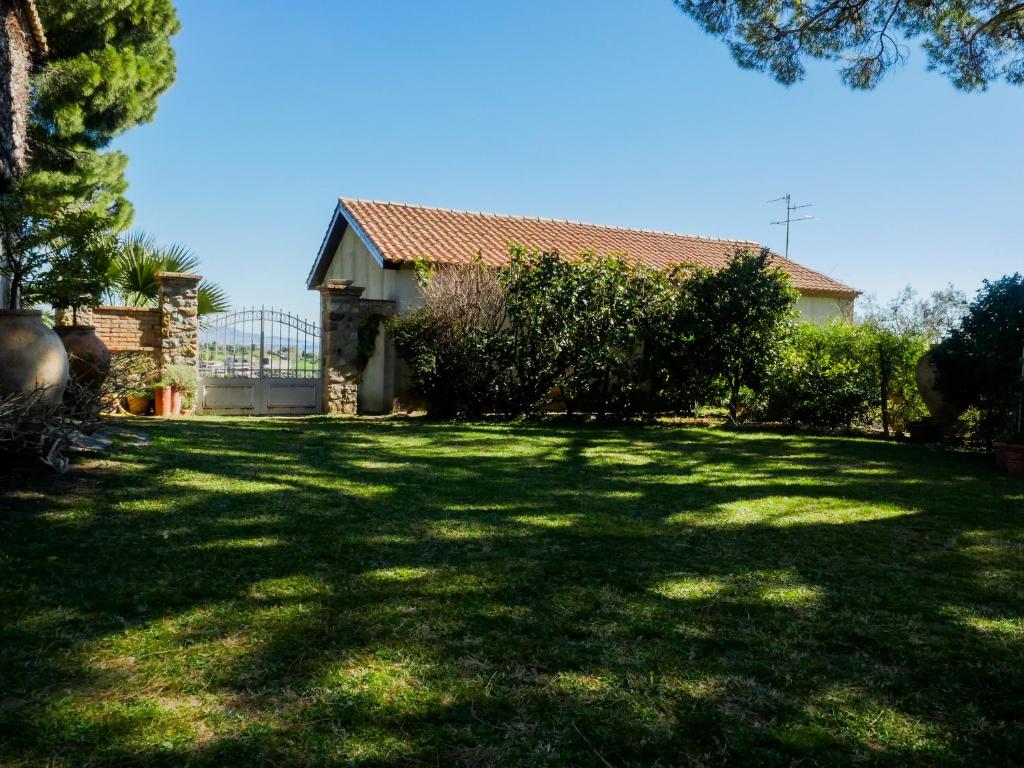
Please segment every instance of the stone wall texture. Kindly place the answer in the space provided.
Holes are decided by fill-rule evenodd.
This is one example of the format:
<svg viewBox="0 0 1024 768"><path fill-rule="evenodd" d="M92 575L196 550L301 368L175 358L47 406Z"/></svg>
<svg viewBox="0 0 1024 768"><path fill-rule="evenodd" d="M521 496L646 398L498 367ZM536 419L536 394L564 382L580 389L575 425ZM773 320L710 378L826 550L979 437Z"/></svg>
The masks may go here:
<svg viewBox="0 0 1024 768"><path fill-rule="evenodd" d="M365 318L371 315L391 316L394 311L394 302L362 299L363 288L351 286L345 281L327 281L321 290L321 314L322 339L321 348L323 377L323 413L333 415L354 415L358 413L359 391L363 370L358 363L358 339L360 325Z"/></svg>
<svg viewBox="0 0 1024 768"><path fill-rule="evenodd" d="M160 303L159 307L161 336L159 347L161 368L170 364L198 366L199 346L198 287L201 276L175 273L162 273L160 277Z"/></svg>

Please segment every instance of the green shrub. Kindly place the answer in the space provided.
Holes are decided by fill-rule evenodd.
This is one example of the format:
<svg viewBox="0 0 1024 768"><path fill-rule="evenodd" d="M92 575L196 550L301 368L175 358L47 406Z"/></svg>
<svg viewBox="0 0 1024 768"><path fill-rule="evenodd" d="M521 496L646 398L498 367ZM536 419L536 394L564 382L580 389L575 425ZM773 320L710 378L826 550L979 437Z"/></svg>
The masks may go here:
<svg viewBox="0 0 1024 768"><path fill-rule="evenodd" d="M876 393L873 368L870 362L870 338L865 328L837 322L823 327L805 324L795 326L789 339L771 370L767 391L766 415L768 419L830 428L849 427L867 417Z"/></svg>
<svg viewBox="0 0 1024 768"><path fill-rule="evenodd" d="M429 414L441 417L475 416L501 409L507 397L509 335L505 324L505 296L496 271L479 261L470 265L452 265L433 269L421 268L421 281L425 303L423 307L390 320L389 327L397 350L407 365L413 394L426 401Z"/></svg>
<svg viewBox="0 0 1024 768"><path fill-rule="evenodd" d="M764 414L769 419L829 428L850 427L860 424L882 423L898 431L904 431L908 422L923 415L925 410L916 383L916 365L927 349L926 340L914 334L899 334L867 324L859 325L836 322L825 326L797 324L772 369L766 391L767 402Z"/></svg>
<svg viewBox="0 0 1024 768"><path fill-rule="evenodd" d="M1022 372L1022 357L1024 353L1024 275L1014 274L992 282L985 281L961 323L935 351L934 358L938 373L937 384L948 400L963 407L974 407L978 410L977 435L987 440L1017 432L1020 428L1024 403L1024 376Z"/></svg>
<svg viewBox="0 0 1024 768"><path fill-rule="evenodd" d="M557 254L533 252L513 247L510 264L501 274L508 301L508 328L511 335L509 409L523 414L544 408L553 389L569 411L634 412L654 408L655 380L658 376L657 346L653 342L664 335L672 299L671 286L663 273L630 263L624 256L599 257L589 252L570 262Z"/></svg>
<svg viewBox="0 0 1024 768"><path fill-rule="evenodd" d="M737 251L724 269L716 270L700 267L687 271L680 284L682 329L690 359L706 370L708 387L718 383L725 388L730 418L735 421L741 416L742 388L761 389L772 363L777 359L795 315L794 310L798 295L784 270L771 266L771 255L767 248L756 254L748 250Z"/></svg>

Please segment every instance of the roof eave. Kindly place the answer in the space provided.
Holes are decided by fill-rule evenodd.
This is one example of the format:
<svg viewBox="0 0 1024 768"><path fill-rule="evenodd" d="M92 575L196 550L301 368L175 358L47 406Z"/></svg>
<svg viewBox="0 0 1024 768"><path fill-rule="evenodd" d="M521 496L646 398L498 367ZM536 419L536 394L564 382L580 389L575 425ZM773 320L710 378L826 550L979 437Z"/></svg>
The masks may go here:
<svg viewBox="0 0 1024 768"><path fill-rule="evenodd" d="M318 290L323 280L340 243L345 230L351 227L381 268L385 265L385 260L381 252L352 214L345 206L344 199L339 199L330 224L322 242L313 266L307 278L307 290Z"/></svg>

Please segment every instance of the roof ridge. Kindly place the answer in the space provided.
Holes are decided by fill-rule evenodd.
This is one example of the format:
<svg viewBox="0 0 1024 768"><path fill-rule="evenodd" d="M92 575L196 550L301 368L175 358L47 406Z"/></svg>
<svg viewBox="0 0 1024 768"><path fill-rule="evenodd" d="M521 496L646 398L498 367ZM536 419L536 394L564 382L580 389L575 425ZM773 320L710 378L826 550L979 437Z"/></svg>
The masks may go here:
<svg viewBox="0 0 1024 768"><path fill-rule="evenodd" d="M392 206L413 209L498 218L513 219L523 221L536 221L550 223L567 224L619 231L640 233L701 240L713 242L738 243L765 247L756 241L743 239L715 237L632 227L610 225L556 218L487 212L430 206L391 201L339 197L340 202Z"/></svg>

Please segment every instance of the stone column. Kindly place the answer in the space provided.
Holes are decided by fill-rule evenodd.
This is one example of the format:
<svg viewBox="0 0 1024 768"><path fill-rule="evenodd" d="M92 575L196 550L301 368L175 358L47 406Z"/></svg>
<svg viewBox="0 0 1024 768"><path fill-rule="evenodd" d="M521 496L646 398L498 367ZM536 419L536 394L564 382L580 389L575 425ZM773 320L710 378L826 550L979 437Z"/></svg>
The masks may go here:
<svg viewBox="0 0 1024 768"><path fill-rule="evenodd" d="M198 366L199 338L198 299L198 285L202 278L197 275L164 272L159 275L160 297L159 301L161 333L159 360L161 371L166 365L179 364Z"/></svg>
<svg viewBox="0 0 1024 768"><path fill-rule="evenodd" d="M352 286L348 281L331 280L324 283L321 288L322 335L321 344L323 383L323 413L334 415L356 415L358 408L358 387L361 372L357 365L358 343L358 331L360 319L360 297L364 289Z"/></svg>
<svg viewBox="0 0 1024 768"><path fill-rule="evenodd" d="M338 415L354 415L358 413L359 391L364 371L359 359L359 335L361 324L372 315L387 318L393 315L395 306L391 300L370 300L361 298L365 288L353 286L350 281L330 280L321 285L321 305L323 392L323 413Z"/></svg>

